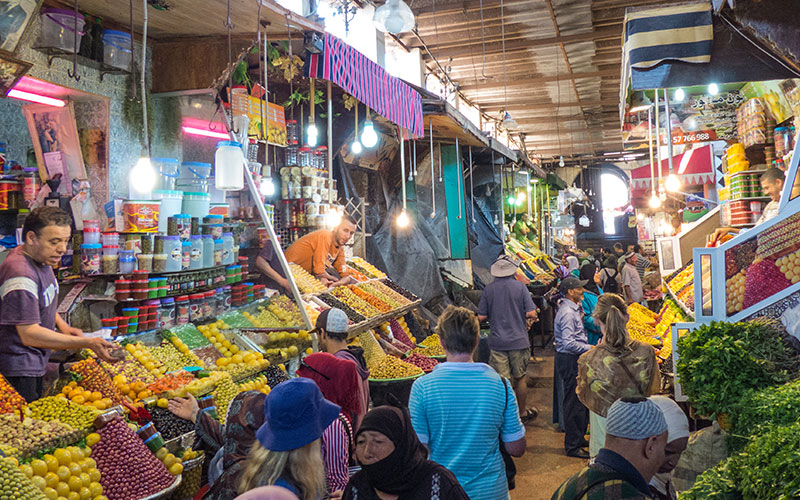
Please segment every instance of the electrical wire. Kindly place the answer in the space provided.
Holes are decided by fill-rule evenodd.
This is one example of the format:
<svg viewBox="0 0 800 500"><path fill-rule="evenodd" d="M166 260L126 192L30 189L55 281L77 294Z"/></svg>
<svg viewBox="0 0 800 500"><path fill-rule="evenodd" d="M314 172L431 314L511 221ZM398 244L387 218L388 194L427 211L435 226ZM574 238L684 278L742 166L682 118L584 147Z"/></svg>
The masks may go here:
<svg viewBox="0 0 800 500"><path fill-rule="evenodd" d="M147 153L147 157L150 158L150 151L149 132L147 106L147 92L146 81L147 59L147 43L148 21L148 0L143 0L144 7L143 30L142 62L141 79L142 96L143 118L144 142L145 149Z"/></svg>

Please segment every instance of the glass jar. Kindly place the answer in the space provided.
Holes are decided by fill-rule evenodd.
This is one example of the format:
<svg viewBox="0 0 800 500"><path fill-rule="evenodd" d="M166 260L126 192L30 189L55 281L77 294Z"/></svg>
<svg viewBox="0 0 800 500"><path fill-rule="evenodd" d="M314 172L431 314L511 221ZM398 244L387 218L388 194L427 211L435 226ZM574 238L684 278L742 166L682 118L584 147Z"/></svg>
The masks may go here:
<svg viewBox="0 0 800 500"><path fill-rule="evenodd" d="M220 141L217 145L217 149L215 155L215 184L217 189L223 191L237 191L243 189L243 181L244 177L243 170L245 160L240 143L232 141Z"/></svg>
<svg viewBox="0 0 800 500"><path fill-rule="evenodd" d="M153 262L152 266L153 272L158 273L166 272L167 259L167 255L163 253L158 253L153 255Z"/></svg>
<svg viewBox="0 0 800 500"><path fill-rule="evenodd" d="M286 120L286 138L290 148L292 144L296 145L299 139L299 132L298 125L296 120ZM287 163L287 165L291 163Z"/></svg>
<svg viewBox="0 0 800 500"><path fill-rule="evenodd" d="M134 271L135 267L135 259L133 250L119 250L119 272L122 274L130 274Z"/></svg>
<svg viewBox="0 0 800 500"><path fill-rule="evenodd" d="M212 234L203 234L202 237L202 260L203 264L202 267L209 268L214 266L214 240Z"/></svg>
<svg viewBox="0 0 800 500"><path fill-rule="evenodd" d="M188 324L190 315L190 303L188 295L183 295L176 298L175 302L176 312L176 324L181 325Z"/></svg>
<svg viewBox="0 0 800 500"><path fill-rule="evenodd" d="M202 236L198 235L192 235L190 247L191 251L190 256L190 264L189 268L192 270L200 270L203 266L203 247Z"/></svg>
<svg viewBox="0 0 800 500"><path fill-rule="evenodd" d="M224 311L226 312L230 310L232 306L232 290L231 286L227 285L223 287L224 297Z"/></svg>
<svg viewBox="0 0 800 500"><path fill-rule="evenodd" d="M167 256L166 267L165 272L176 272L181 270L182 266L182 246L179 235L169 235L164 237L164 252Z"/></svg>

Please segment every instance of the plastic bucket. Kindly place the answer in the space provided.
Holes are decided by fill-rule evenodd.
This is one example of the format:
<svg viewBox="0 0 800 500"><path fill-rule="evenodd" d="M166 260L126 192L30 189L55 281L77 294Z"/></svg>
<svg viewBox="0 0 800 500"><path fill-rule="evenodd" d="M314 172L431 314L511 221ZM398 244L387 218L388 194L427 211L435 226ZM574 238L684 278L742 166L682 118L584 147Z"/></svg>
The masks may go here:
<svg viewBox="0 0 800 500"><path fill-rule="evenodd" d="M104 57L104 64L124 70L130 70L132 55L130 34L125 32L112 30L105 30L103 35Z"/></svg>
<svg viewBox="0 0 800 500"><path fill-rule="evenodd" d="M154 200L161 200L160 211L158 225L158 232L167 234L168 218L182 212L183 193L179 191L169 190L153 190L152 195Z"/></svg>
<svg viewBox="0 0 800 500"><path fill-rule="evenodd" d="M176 184L176 188L181 191L208 193L208 180L212 167L210 163L194 162L182 162L179 177Z"/></svg>
<svg viewBox="0 0 800 500"><path fill-rule="evenodd" d="M369 379L370 395L374 407L389 404L388 395L391 394L399 400L403 405L407 406L409 402L411 388L415 380L423 374L419 374L414 376L394 379Z"/></svg>
<svg viewBox="0 0 800 500"><path fill-rule="evenodd" d="M183 196L182 213L188 214L192 217L196 217L201 219L209 214L210 202L210 194L199 192L185 192Z"/></svg>
<svg viewBox="0 0 800 500"><path fill-rule="evenodd" d="M70 10L51 8L42 8L40 16L42 24L40 37L38 43L38 47L43 48L53 48L62 50L69 53L74 53L75 49L76 22L77 20L77 45L80 46L80 42L84 32L83 32L85 21L82 15L78 14L76 20L76 15L74 11Z"/></svg>
<svg viewBox="0 0 800 500"><path fill-rule="evenodd" d="M159 174L157 181L157 185L155 189L162 190L176 190L176 181L179 177L180 163L177 159L171 158L153 158L151 161L154 167L158 170Z"/></svg>

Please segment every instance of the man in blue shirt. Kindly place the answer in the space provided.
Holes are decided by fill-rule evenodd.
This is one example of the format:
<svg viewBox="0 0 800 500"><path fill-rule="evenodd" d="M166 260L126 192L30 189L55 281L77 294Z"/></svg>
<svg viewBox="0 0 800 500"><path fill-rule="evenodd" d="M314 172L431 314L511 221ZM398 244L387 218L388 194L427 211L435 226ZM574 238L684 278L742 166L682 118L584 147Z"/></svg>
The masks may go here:
<svg viewBox="0 0 800 500"><path fill-rule="evenodd" d="M583 322L583 312L581 304L584 294L583 286L588 283L573 277L567 277L561 282L560 291L564 295L554 321L555 363L556 376L560 379L564 391L563 410L563 426L565 434L565 448L567 456L585 459L589 459L589 453L585 448L588 444L585 438L588 425L588 410L578 399L576 392L579 356L592 347L588 342Z"/></svg>
<svg viewBox="0 0 800 500"><path fill-rule="evenodd" d="M520 417L523 422L534 419L538 414L537 409L525 407L528 389L526 377L528 364L531 356L530 343L528 332L530 324L537 320L538 308L534 305L530 293L524 284L516 280L514 276L520 263L508 255L501 255L491 267L490 271L495 280L484 288L478 307L478 321L489 320L490 326L489 347L491 351L489 363L501 376L511 381L516 395Z"/></svg>

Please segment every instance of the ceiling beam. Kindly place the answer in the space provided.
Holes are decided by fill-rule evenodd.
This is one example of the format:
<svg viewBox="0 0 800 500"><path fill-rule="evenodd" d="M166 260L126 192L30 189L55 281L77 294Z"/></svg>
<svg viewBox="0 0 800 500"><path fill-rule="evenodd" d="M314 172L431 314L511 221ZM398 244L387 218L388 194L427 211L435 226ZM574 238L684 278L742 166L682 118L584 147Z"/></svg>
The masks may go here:
<svg viewBox="0 0 800 500"><path fill-rule="evenodd" d="M533 76L526 78L515 79L507 83L509 91L510 89L518 90L532 87L532 85L549 82L570 80L586 78L596 78L608 76L615 76L619 77L620 73L619 69L611 69L597 71L567 74L564 73L556 75L544 76ZM499 83L476 85L473 84L460 86L462 91L485 91L495 89L503 91L504 87L501 76Z"/></svg>
<svg viewBox="0 0 800 500"><path fill-rule="evenodd" d="M621 38L621 31L617 29L606 29L570 35L565 35L533 39L506 40L505 48L506 52L527 51L534 48L556 45L563 43L573 43ZM429 46L440 61L452 58L476 55L483 55L481 50L475 51L474 47L481 47L481 39L463 40L461 44L451 47L444 47L440 49L435 49L435 40L430 40ZM502 44L497 41L486 45L486 55L502 54Z"/></svg>
<svg viewBox="0 0 800 500"><path fill-rule="evenodd" d="M576 107L579 103L569 102L556 103L551 100L531 100L521 99L515 95L514 101L505 106L501 100L481 100L481 110L488 113L506 110L512 111L517 110L539 109L544 110L555 109L567 107ZM586 107L591 107L609 105L617 105L620 99L616 99L611 99L595 101L583 101L581 104Z"/></svg>
<svg viewBox="0 0 800 500"><path fill-rule="evenodd" d="M418 8L412 8L416 18L430 18L437 17L447 14L476 12L480 12L482 2L484 13L490 9L499 9L500 0L488 0L481 2L481 0L458 0L456 1L434 2L430 5ZM527 10L534 10L538 7L544 7L544 2L540 0L504 0L504 7L508 8L519 7L523 7Z"/></svg>

